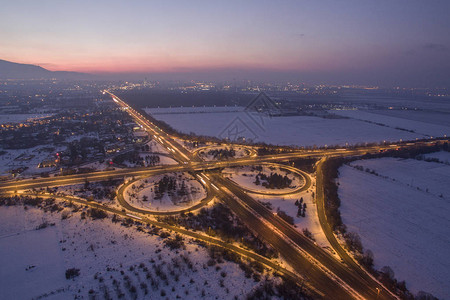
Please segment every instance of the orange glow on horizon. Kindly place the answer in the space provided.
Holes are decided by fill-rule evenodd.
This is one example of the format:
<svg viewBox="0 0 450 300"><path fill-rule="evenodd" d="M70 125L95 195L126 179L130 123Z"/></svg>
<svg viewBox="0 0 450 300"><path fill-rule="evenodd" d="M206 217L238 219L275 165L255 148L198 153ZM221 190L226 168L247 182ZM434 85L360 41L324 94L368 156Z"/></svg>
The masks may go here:
<svg viewBox="0 0 450 300"><path fill-rule="evenodd" d="M300 71L317 71L329 69L335 67L330 64L316 65L310 62L309 64L289 63L275 63L267 62L263 63L249 62L243 63L221 62L212 62L182 63L174 64L170 62L142 59L141 61L133 59L134 60L113 61L109 60L101 61L94 61L88 62L84 60L78 62L74 61L45 64L41 64L32 62L13 60L14 62L29 63L38 65L51 71L69 71L98 74L107 73L181 73L201 71L240 70L262 70L279 72Z"/></svg>

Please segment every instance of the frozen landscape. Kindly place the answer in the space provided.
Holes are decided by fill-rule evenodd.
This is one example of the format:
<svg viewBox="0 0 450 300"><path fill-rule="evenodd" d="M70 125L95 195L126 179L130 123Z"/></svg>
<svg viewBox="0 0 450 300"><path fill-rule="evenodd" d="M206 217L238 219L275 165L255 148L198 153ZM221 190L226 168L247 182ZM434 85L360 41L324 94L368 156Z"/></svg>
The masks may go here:
<svg viewBox="0 0 450 300"><path fill-rule="evenodd" d="M446 151L439 151L441 152L436 152L423 155L424 158L427 159L436 159L440 162L446 164L450 164L450 152Z"/></svg>
<svg viewBox="0 0 450 300"><path fill-rule="evenodd" d="M381 111L377 110L333 110L332 113L352 119L381 124L388 127L401 130L408 130L423 136L433 137L442 137L450 134L450 123L442 120L436 124L436 115L429 115L428 118L424 118L415 111L402 111L402 114L390 115L388 114L389 110L385 110Z"/></svg>
<svg viewBox="0 0 450 300"><path fill-rule="evenodd" d="M183 238L184 248L172 250L163 242L168 239L157 236L158 231L145 230L141 233L133 227L122 226L118 223L113 223L110 218L99 220L82 219L81 211L72 213L72 209L66 208L60 213L46 213L39 209L33 208L25 210L22 206L0 207L0 265L1 299L56 299L100 297L154 299L158 298L207 299L229 299L235 297L242 298L263 282L257 283L251 278L246 278L244 271L236 263L221 261L212 263L207 249L198 245L188 238ZM79 276L66 280L65 273L69 268L79 269ZM45 221L49 227L36 230ZM66 219L60 218L64 214L68 215ZM267 273L270 281L273 277Z"/></svg>
<svg viewBox="0 0 450 300"><path fill-rule="evenodd" d="M2 1L0 12L0 238L0 300L148 300L450 300L450 0L426 1L282 1L54 1Z"/></svg>
<svg viewBox="0 0 450 300"><path fill-rule="evenodd" d="M349 231L356 232L361 238L364 249L370 249L374 254L374 263L377 270L387 265L393 269L398 280L406 280L407 288L416 293L421 290L431 293L441 299L449 299L450 291L447 283L450 276L450 261L448 257L448 250L450 246L450 218L450 186L450 166L442 163L429 162L410 159L383 158L381 159L358 160L339 168L339 196L341 200L341 216Z"/></svg>
<svg viewBox="0 0 450 300"><path fill-rule="evenodd" d="M198 135L204 135L216 137L223 139L238 140L244 138L248 141L261 142L278 145L311 146L320 146L347 145L363 143L420 139L432 136L439 136L450 135L450 124L439 125L421 121L413 121L397 117L393 117L356 110L341 111L330 111L347 118L325 118L313 116L292 116L270 117L265 114L243 110L239 111L223 112L225 107L216 107L202 108L200 113L191 108L176 107L178 108L148 108L144 110L151 114L157 119L167 123L180 132L187 133L193 132Z"/></svg>

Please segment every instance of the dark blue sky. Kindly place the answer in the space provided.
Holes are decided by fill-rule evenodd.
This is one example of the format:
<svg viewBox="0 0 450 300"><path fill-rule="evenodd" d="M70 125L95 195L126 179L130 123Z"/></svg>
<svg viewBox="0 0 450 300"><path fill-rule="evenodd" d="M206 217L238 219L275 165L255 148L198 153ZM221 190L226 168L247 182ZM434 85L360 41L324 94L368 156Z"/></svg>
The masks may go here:
<svg viewBox="0 0 450 300"><path fill-rule="evenodd" d="M101 73L146 73L217 79L246 77L250 79L311 81L329 83L356 83L390 85L450 85L450 1L385 0L375 1L356 0L338 1L121 1L68 1L46 0L34 1L4 1L0 11L0 58L13 61L38 64L53 70L68 70Z"/></svg>

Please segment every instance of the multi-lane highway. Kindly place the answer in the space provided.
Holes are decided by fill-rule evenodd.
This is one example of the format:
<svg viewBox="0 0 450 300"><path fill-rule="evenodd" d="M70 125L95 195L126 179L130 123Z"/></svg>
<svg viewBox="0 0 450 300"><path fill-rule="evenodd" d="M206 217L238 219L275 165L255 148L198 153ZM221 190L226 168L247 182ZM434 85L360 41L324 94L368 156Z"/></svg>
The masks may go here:
<svg viewBox="0 0 450 300"><path fill-rule="evenodd" d="M368 153L374 153L393 148L393 145L374 146L349 149L324 149L312 151L296 151L274 155L245 157L226 161L202 161L200 157L181 146L176 140L112 93L105 91L110 94L114 101L131 115L137 123L168 151L179 164L175 165L105 171L81 174L4 182L0 184L0 193L14 191L82 183L86 181L100 181L118 178L131 177L148 177L169 172L189 172L197 175L207 190L208 196L197 205L187 210L193 210L207 204L214 196L226 203L233 211L248 227L280 253L286 262L299 274L305 278L311 288L320 292L316 294L328 299L347 299L354 298L377 299L395 299L395 297L357 264L353 260L335 239L325 218L321 167L322 161L319 162L317 169L317 197L319 220L326 235L334 249L343 259L344 263L329 254L251 197L240 187L221 176L217 169L228 167L266 163L275 163L294 159L312 157L320 158L325 157L362 155ZM127 203L122 196L123 188L119 190L118 201L123 207L125 211L142 214L152 214L156 213L136 208ZM416 143L410 143L395 147L413 147Z"/></svg>

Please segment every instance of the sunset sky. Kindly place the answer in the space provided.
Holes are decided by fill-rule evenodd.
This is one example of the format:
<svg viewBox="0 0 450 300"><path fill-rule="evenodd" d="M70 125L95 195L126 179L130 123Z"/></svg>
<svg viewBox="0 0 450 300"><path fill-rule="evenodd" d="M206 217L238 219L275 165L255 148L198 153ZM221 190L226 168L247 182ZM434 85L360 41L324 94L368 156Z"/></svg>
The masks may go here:
<svg viewBox="0 0 450 300"><path fill-rule="evenodd" d="M269 79L277 77L286 79L361 82L375 84L414 84L425 80L433 85L445 84L450 76L450 1L383 0L379 1L201 1L97 1L12 1L2 0L0 12L0 59L40 65L51 70L65 70L98 73L202 74L206 76L232 77L242 74Z"/></svg>

